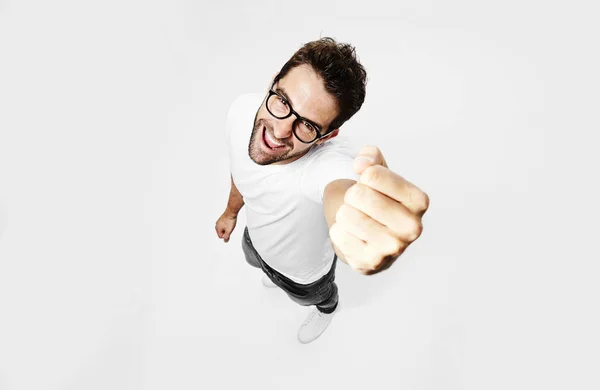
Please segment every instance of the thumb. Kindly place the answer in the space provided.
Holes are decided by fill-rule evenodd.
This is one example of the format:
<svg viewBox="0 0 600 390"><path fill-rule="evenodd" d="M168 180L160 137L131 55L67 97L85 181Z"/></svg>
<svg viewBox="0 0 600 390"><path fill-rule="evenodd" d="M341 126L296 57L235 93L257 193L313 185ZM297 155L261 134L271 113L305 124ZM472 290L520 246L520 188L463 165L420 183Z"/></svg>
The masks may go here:
<svg viewBox="0 0 600 390"><path fill-rule="evenodd" d="M354 161L354 169L355 173L360 175L364 170L370 166L375 165L381 165L387 168L388 166L384 158L382 153L378 147L371 145L367 145L362 148L359 153L356 157Z"/></svg>

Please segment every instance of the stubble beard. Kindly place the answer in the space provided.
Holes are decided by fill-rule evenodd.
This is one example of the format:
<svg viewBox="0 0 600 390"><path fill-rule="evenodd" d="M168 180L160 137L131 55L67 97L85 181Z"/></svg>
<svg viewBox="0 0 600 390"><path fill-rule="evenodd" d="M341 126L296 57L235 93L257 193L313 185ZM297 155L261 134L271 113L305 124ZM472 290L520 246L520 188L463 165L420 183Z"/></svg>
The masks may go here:
<svg viewBox="0 0 600 390"><path fill-rule="evenodd" d="M268 165L295 157L298 154L289 154L294 150L286 143L286 151L281 154L277 154L273 155L269 154L263 150L262 143L263 142L262 137L263 126L266 126L268 132L270 129L269 125L265 122L261 120L257 120L255 115L255 122L248 147L248 153L250 158L258 165Z"/></svg>

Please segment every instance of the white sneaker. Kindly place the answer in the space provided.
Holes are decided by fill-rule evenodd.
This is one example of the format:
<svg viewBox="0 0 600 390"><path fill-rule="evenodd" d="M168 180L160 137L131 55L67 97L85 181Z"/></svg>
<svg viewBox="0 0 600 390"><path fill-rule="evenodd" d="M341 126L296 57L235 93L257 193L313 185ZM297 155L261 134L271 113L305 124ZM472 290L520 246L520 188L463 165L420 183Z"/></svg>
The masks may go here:
<svg viewBox="0 0 600 390"><path fill-rule="evenodd" d="M262 280L263 285L267 287L278 287L277 285L272 282L266 274L264 274Z"/></svg>
<svg viewBox="0 0 600 390"><path fill-rule="evenodd" d="M300 328L298 334L298 340L304 344L309 343L317 338L325 331L339 307L339 302L335 312L328 314L320 312L315 306L305 321Z"/></svg>

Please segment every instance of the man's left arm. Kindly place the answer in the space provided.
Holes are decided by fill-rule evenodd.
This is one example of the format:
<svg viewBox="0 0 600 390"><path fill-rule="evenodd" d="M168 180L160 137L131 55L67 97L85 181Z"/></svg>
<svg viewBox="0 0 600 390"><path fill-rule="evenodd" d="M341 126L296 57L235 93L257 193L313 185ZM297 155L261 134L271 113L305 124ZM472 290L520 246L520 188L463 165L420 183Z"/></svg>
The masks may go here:
<svg viewBox="0 0 600 390"><path fill-rule="evenodd" d="M374 146L364 146L354 161L354 170L360 177L358 182L347 179L334 180L327 185L323 194L324 213L328 224L330 237L337 257L362 274L368 275L377 273L388 268L422 232L422 218L429 206L429 196L399 175L390 170L380 150ZM366 162L363 157L371 160Z"/></svg>

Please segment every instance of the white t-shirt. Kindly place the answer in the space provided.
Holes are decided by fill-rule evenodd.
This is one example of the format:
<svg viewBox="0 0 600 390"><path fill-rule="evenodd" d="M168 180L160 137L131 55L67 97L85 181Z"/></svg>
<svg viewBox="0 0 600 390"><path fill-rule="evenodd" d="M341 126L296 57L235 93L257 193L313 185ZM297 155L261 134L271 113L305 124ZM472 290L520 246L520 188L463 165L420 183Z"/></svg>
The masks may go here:
<svg viewBox="0 0 600 390"><path fill-rule="evenodd" d="M307 284L317 280L328 272L333 263L335 253L329 237L329 228L324 215L323 192L328 183L337 179L350 179L358 181L359 177L353 170L353 161L359 150L351 141L340 133L335 137L315 147L302 157L288 164L259 166L249 157L248 148L256 114L266 95L253 93L239 96L232 104L228 113L226 126L231 174L235 184L244 199L248 231L255 248L265 263L285 276L298 283Z"/></svg>

